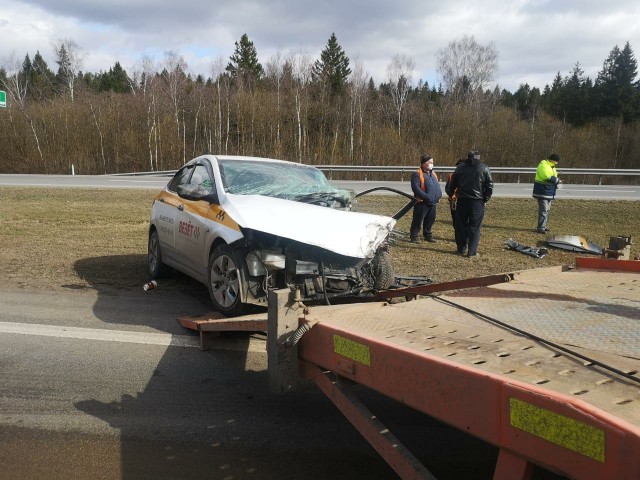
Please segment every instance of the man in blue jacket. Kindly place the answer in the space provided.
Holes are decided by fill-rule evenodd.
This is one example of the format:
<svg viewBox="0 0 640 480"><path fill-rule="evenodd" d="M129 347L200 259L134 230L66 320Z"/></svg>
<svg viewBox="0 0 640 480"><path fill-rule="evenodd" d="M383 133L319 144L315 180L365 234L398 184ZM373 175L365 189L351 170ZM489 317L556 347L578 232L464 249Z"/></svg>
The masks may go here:
<svg viewBox="0 0 640 480"><path fill-rule="evenodd" d="M432 235L432 228L436 218L436 209L438 201L442 197L442 193L436 173L433 170L434 161L432 156L424 154L421 158L421 165L419 169L411 175L411 187L417 202L414 206L413 211L413 217L410 229L410 242L419 243L420 230L422 229L423 236L426 241L434 243L436 242Z"/></svg>
<svg viewBox="0 0 640 480"><path fill-rule="evenodd" d="M547 227L548 217L552 200L554 199L558 188L563 182L558 177L556 166L560 160L560 156L553 152L548 159L543 159L537 167L533 190L533 197L537 199L538 205L538 217L537 232L543 234L551 230Z"/></svg>

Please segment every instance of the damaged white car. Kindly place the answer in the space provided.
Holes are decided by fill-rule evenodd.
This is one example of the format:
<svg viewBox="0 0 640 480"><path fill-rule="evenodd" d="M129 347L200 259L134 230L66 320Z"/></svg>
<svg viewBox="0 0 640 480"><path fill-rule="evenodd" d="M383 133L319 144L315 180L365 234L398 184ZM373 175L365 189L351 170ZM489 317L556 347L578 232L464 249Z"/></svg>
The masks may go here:
<svg viewBox="0 0 640 480"><path fill-rule="evenodd" d="M233 156L204 155L192 160L180 169L153 201L148 240L148 265L151 276L158 279L172 267L207 285L215 308L226 315L238 315L250 304L266 305L268 289L277 288L299 288L303 301L329 301L332 297L354 295L388 288L395 281L387 250L387 239L395 223L393 218L350 211L353 192L338 189L331 185L321 171L311 166L278 160Z"/></svg>

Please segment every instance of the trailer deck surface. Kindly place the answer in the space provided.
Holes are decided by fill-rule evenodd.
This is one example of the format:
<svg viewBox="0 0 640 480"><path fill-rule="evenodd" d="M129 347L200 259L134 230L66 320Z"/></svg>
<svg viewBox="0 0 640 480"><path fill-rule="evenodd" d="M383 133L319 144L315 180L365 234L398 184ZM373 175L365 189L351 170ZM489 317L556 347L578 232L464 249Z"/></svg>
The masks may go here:
<svg viewBox="0 0 640 480"><path fill-rule="evenodd" d="M398 303L385 302L310 308L306 318L313 326L298 345L304 374L320 383L322 369L369 387L501 448L495 478L527 478L536 464L573 478L640 479L640 276L639 272L580 268L565 270L559 267L516 272L510 282L449 292ZM411 466L397 471L405 478L429 478L413 474ZM623 262L608 263L613 270ZM498 325L494 321L513 327L518 331ZM558 345L557 349L539 338Z"/></svg>
<svg viewBox="0 0 640 480"><path fill-rule="evenodd" d="M270 292L268 313L228 319L218 315L180 319L182 326L200 331L203 349L205 332L228 330L268 330L269 377L272 389L281 393L294 389L299 375L313 380L403 479L431 479L435 478L349 390L351 382L359 383L500 448L493 480L528 480L537 465L574 479L640 480L640 262L578 257L575 268L552 267L384 292L383 297L408 300L304 307L289 290Z"/></svg>

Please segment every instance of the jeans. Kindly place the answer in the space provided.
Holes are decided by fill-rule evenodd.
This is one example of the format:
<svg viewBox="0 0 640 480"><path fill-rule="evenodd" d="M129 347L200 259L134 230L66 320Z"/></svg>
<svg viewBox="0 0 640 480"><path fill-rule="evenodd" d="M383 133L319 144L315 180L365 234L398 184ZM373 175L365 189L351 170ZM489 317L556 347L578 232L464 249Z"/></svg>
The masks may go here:
<svg viewBox="0 0 640 480"><path fill-rule="evenodd" d="M547 227L548 217L552 199L537 198L538 206L538 219L537 230L544 231Z"/></svg>

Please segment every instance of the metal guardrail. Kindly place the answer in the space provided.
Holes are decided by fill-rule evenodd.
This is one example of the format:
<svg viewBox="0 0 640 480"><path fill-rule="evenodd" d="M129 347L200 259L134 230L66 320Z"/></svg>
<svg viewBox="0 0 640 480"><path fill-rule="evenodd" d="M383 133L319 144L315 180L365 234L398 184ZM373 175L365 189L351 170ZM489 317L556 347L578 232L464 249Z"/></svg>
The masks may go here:
<svg viewBox="0 0 640 480"><path fill-rule="evenodd" d="M315 165L315 167L323 171L331 180L333 172L362 172L366 182L369 173L399 173L402 180L405 173L409 174L417 170L418 165L408 166L364 166L342 165ZM557 168L558 174L569 175L588 175L599 176L599 184L602 184L602 177L607 176L640 176L640 169L598 169L576 168ZM536 171L536 167L490 167L492 174L514 174L518 175L517 183L520 183L520 175L529 175L534 176ZM437 173L451 173L455 170L456 166L436 166L433 170Z"/></svg>
<svg viewBox="0 0 640 480"><path fill-rule="evenodd" d="M404 180L404 175L412 173L417 170L418 165L406 166L388 166L366 165L361 166L349 165L311 165L326 173L331 180L334 172L361 172L366 182L370 173L399 173L401 182ZM598 185L602 185L602 178L606 176L633 176L640 177L640 169L604 169L582 168L557 168L558 173L565 176L572 175L585 175L598 176L599 180ZM517 183L520 183L521 175L527 175L533 177L536 171L536 167L490 167L492 175L513 174L518 175ZM113 174L125 176L129 175L172 176L178 170L166 170L166 171ZM445 173L451 173L455 170L456 166L435 166L434 171L439 174Z"/></svg>

